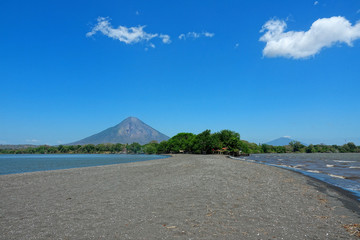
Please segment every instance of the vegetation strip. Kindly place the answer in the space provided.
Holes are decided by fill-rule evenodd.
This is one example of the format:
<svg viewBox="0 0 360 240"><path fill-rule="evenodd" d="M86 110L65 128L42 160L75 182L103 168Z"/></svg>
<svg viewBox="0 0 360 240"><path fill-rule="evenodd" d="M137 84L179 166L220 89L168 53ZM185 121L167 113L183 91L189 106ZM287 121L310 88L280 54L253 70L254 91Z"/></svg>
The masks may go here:
<svg viewBox="0 0 360 240"><path fill-rule="evenodd" d="M360 152L360 146L356 146L354 143L350 142L341 146L335 145L326 145L322 144L306 146L297 141L292 141L289 145L283 146L274 146L266 144L260 144L252 143L240 139L240 134L230 130L223 130L212 134L210 130L206 130L199 134L187 133L180 133L166 141L158 142L152 141L145 145L141 145L135 142L130 144L123 144L119 143L115 144L106 143L96 145L92 144L80 145L68 145L50 146L44 145L36 147L27 147L19 149L8 149L10 148L0 149L0 154L35 154L82 153L90 154L95 153L121 153L140 154L138 153L155 154L182 153L205 154L229 154L233 155L257 153L289 153L293 152L314 153L331 153Z"/></svg>

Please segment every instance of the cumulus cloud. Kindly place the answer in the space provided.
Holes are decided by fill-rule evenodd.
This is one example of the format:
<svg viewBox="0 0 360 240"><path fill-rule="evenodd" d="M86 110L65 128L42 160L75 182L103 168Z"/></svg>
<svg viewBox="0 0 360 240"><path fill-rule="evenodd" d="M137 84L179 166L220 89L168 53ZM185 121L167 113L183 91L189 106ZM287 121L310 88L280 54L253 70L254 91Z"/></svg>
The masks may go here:
<svg viewBox="0 0 360 240"><path fill-rule="evenodd" d="M171 44L170 36L165 34L160 34L159 38L160 37L162 39L163 43L169 44L170 42Z"/></svg>
<svg viewBox="0 0 360 240"><path fill-rule="evenodd" d="M318 5L319 3L320 2L316 1L315 0L314 5Z"/></svg>
<svg viewBox="0 0 360 240"><path fill-rule="evenodd" d="M104 35L111 38L118 40L127 44L133 44L138 43L144 41L148 42L155 38L161 38L163 43L170 43L170 36L165 34L158 34L146 33L143 29L147 26L130 27L120 26L117 28L113 28L110 23L109 18L99 17L97 20L97 24L93 27L91 31L86 34L87 37L90 37L94 35L98 32L100 32ZM151 45L155 46L154 44Z"/></svg>
<svg viewBox="0 0 360 240"><path fill-rule="evenodd" d="M206 32L197 33L195 32L189 32L185 34L180 34L178 38L181 40L186 40L188 38L196 39L202 37L207 37L211 38L215 35L214 33Z"/></svg>
<svg viewBox="0 0 360 240"><path fill-rule="evenodd" d="M312 25L308 31L291 31L285 32L287 25L285 21L274 19L270 20L263 25L261 32L265 33L259 40L267 43L263 51L263 55L267 57L282 57L298 59L313 56L321 51L325 47L330 47L337 43L345 43L350 46L352 46L354 40L360 39L360 21L353 26L346 18L339 16L338 17L324 18L316 20Z"/></svg>
<svg viewBox="0 0 360 240"><path fill-rule="evenodd" d="M213 33L205 32L202 34L206 37L210 37L211 38L216 34Z"/></svg>

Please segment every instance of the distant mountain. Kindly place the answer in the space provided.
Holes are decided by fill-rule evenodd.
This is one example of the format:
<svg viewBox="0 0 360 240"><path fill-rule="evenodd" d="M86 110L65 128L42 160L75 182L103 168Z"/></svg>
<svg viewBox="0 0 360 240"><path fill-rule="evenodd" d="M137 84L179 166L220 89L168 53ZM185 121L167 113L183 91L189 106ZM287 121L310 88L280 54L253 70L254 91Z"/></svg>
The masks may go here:
<svg viewBox="0 0 360 240"><path fill-rule="evenodd" d="M266 144L274 146L284 146L289 145L289 143L293 141L298 141L293 139L292 139L288 137L281 137L277 139L276 139L266 143ZM300 143L302 144L306 146L308 145L304 143Z"/></svg>
<svg viewBox="0 0 360 240"><path fill-rule="evenodd" d="M95 145L103 143L115 143L130 144L136 142L142 145L154 141L161 142L170 138L149 126L137 118L133 117L129 117L117 125L98 133L83 139L79 141L68 144L69 145L78 145L93 144Z"/></svg>
<svg viewBox="0 0 360 240"><path fill-rule="evenodd" d="M37 145L25 144L12 145L8 144L9 145L0 145L0 149L15 150L20 149L24 149L33 147L37 147Z"/></svg>

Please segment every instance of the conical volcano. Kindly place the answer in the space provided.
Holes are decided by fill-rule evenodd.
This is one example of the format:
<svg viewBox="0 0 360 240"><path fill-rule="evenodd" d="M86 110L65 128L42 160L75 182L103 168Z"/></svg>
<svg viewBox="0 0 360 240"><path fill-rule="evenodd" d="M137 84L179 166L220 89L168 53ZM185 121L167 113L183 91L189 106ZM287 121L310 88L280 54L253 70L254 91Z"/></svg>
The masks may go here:
<svg viewBox="0 0 360 240"><path fill-rule="evenodd" d="M93 145L104 143L115 143L130 144L136 142L143 145L148 143L154 141L160 142L169 139L169 137L154 129L137 118L133 117L127 118L117 125L107 129L103 131L88 137L76 142L69 144L70 145L76 145L95 144Z"/></svg>

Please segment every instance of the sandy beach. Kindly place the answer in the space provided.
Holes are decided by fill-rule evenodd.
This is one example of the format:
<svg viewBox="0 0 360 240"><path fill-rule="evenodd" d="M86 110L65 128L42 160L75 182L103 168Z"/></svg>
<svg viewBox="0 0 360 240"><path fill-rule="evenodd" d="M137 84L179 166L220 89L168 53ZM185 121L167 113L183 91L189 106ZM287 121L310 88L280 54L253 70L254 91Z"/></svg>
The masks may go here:
<svg viewBox="0 0 360 240"><path fill-rule="evenodd" d="M352 228L351 224L360 224L360 210L358 201L344 193L323 183L294 172L283 169L231 159L221 155L189 155L185 154L159 160L94 167L8 175L0 175L0 239L360 239L354 234L357 228Z"/></svg>

